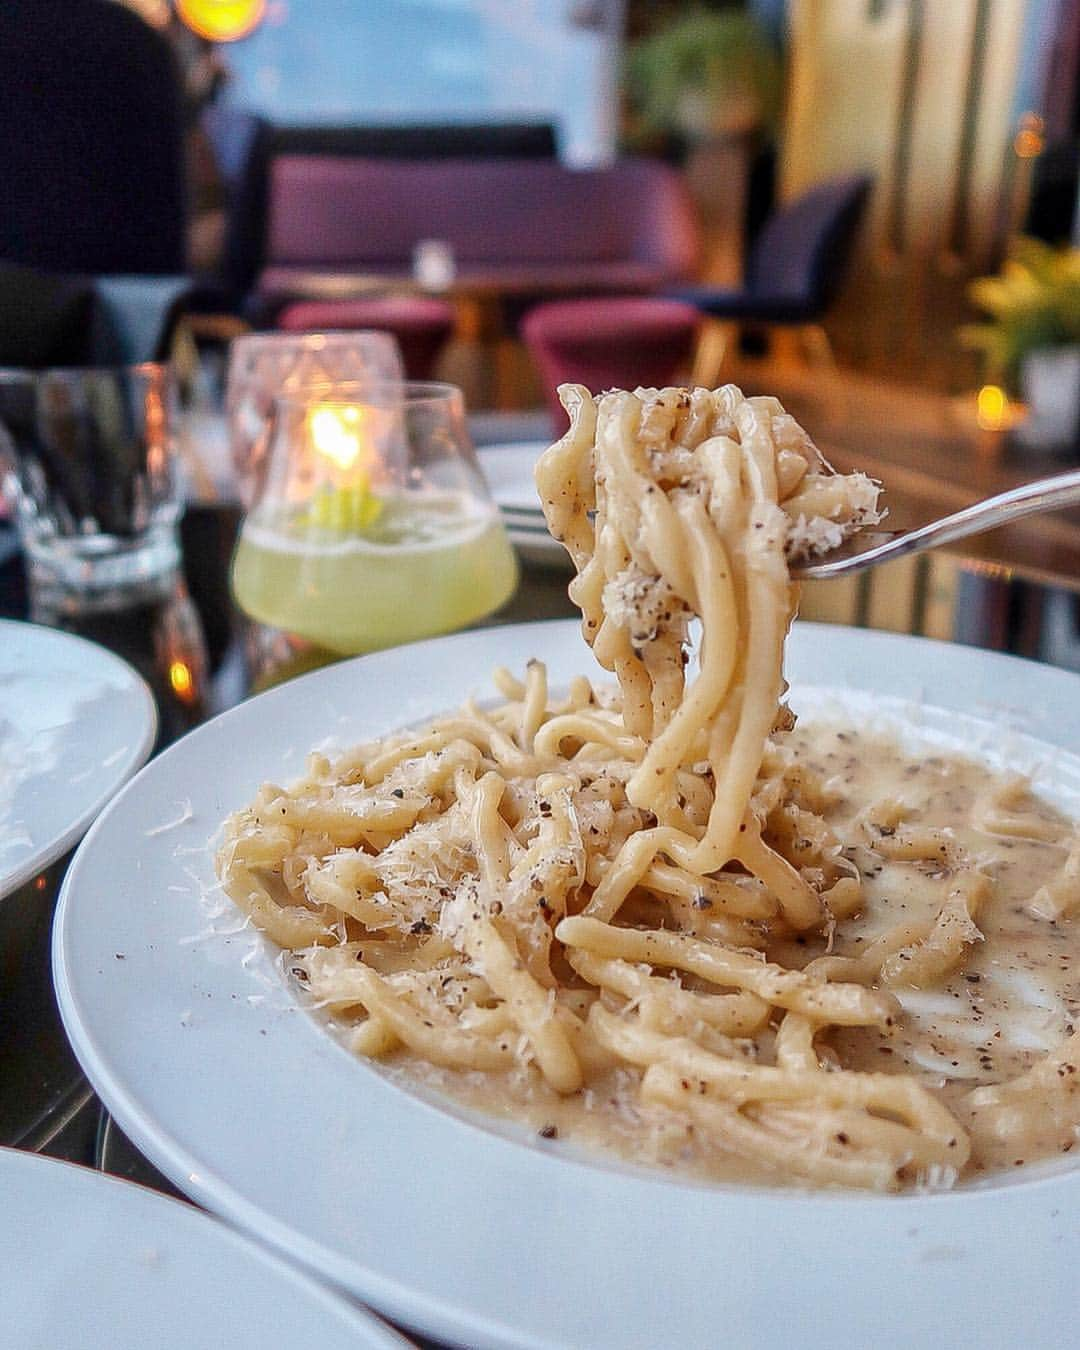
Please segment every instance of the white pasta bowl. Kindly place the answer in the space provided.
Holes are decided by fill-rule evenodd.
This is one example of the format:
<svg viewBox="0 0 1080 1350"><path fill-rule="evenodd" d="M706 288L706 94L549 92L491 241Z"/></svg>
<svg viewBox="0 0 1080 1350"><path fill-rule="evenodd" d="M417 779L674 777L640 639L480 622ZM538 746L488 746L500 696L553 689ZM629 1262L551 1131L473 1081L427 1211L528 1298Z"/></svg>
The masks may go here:
<svg viewBox="0 0 1080 1350"><path fill-rule="evenodd" d="M92 1083L124 1131L189 1196L402 1323L443 1340L480 1347L821 1346L1056 1346L1075 1311L1075 1271L1080 1261L1080 1173L1065 1159L947 1193L886 1196L696 1184L544 1142L522 1127L485 1122L400 1087L377 1067L355 1059L283 983L272 951L215 891L211 841L225 815L249 801L263 781L295 778L313 746L346 745L421 721L489 691L488 671L542 657L555 685L592 666L574 622L486 630L343 663L269 692L190 735L144 769L93 827L69 871L57 912L53 964L65 1027ZM786 663L795 708L839 704L861 717L887 718L917 745L946 745L1037 775L1037 787L1072 815L1080 812L1080 683L1066 672L957 646L805 623L791 634Z"/></svg>

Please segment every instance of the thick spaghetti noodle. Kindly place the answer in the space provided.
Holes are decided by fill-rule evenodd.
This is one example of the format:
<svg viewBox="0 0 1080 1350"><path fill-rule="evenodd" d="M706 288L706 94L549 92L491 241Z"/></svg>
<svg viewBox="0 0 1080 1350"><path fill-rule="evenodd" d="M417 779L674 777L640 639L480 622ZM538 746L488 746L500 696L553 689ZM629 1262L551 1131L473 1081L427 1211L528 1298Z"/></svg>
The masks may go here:
<svg viewBox="0 0 1080 1350"><path fill-rule="evenodd" d="M1020 1081L945 1099L909 1057L892 1073L868 1067L865 1050L904 1036L908 991L942 987L967 963L994 882L954 829L937 827L901 793L851 813L830 764L801 745L782 700L781 646L796 603L786 558L832 544L876 515L876 487L862 476L836 476L775 400L745 399L731 387L717 391L564 392L572 428L541 460L536 476L551 530L570 550L586 639L619 688L605 692L581 677L553 699L542 663L532 661L522 679L497 671L500 707L469 706L431 726L310 763L306 779L286 790L270 784L228 823L218 868L228 894L288 953L288 967L317 1003L343 1018L355 1051L441 1066L461 1082L479 1073L519 1103L574 1100L584 1116L613 1106L642 1137L664 1135L677 1153L738 1157L754 1170L827 1184L891 1189L907 1183L946 1185L961 1174L982 1132L1000 1137ZM1047 842L1052 855L1033 907L1059 918L1078 898L1076 852L1062 849L1064 823L1010 786L1004 796L989 784L981 794L986 830ZM1059 1147L1077 1112L1070 1049L1075 1040L1026 1073L1043 1074L1057 1107L1046 1149ZM888 867L919 901L884 924L866 897ZM686 678L693 620L701 620L696 674Z"/></svg>

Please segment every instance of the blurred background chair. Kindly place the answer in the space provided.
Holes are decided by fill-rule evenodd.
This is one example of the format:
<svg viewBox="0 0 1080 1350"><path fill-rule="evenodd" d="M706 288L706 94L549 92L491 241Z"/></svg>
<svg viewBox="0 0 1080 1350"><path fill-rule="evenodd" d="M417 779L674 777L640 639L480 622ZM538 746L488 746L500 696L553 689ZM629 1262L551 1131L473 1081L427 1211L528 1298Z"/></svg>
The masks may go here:
<svg viewBox="0 0 1080 1350"><path fill-rule="evenodd" d="M743 285L737 288L683 287L669 292L673 297L692 304L712 319L798 329L816 354L831 357L827 336L820 324L844 282L873 182L867 175L854 175L825 181L772 212L761 228L747 261ZM702 348L697 377L704 383L714 384L726 344L721 334L718 340Z"/></svg>
<svg viewBox="0 0 1080 1350"><path fill-rule="evenodd" d="M554 430L560 434L567 424L567 419L556 390L561 383L581 383L595 393L610 388L663 387L674 383L689 370L700 316L695 307L672 299L632 297L605 297L545 303L530 309L522 324L523 337L540 375Z"/></svg>
<svg viewBox="0 0 1080 1350"><path fill-rule="evenodd" d="M450 304L436 298L402 295L339 301L300 301L285 305L276 315L275 328L290 332L317 332L331 330L371 330L388 332L396 338L407 378L415 380L432 379L439 356L454 330L455 312Z"/></svg>

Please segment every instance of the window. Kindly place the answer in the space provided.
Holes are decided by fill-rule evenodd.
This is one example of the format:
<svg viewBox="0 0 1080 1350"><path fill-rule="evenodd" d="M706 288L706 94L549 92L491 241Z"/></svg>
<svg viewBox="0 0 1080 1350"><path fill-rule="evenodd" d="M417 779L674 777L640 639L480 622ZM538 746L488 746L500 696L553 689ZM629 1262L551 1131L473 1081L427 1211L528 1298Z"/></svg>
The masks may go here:
<svg viewBox="0 0 1080 1350"><path fill-rule="evenodd" d="M222 50L232 72L228 98L283 124L541 120L556 123L563 159L578 163L595 163L613 152L616 118L616 70L623 0L599 0L586 6L578 0L270 0L266 20L253 36Z"/></svg>

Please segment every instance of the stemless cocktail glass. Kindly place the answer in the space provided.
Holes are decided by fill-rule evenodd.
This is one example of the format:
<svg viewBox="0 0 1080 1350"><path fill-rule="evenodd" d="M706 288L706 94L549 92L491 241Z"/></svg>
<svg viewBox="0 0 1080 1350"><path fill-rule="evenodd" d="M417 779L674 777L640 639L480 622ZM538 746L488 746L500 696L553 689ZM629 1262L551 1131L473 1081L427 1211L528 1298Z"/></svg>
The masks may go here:
<svg viewBox="0 0 1080 1350"><path fill-rule="evenodd" d="M276 400L264 468L239 536L231 582L237 602L250 617L338 654L356 654L463 628L495 610L513 593L518 575L514 554L476 461L466 426L462 394L444 383L330 384Z"/></svg>

